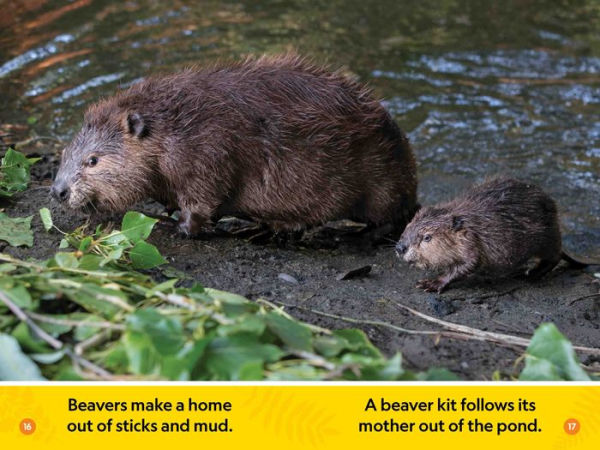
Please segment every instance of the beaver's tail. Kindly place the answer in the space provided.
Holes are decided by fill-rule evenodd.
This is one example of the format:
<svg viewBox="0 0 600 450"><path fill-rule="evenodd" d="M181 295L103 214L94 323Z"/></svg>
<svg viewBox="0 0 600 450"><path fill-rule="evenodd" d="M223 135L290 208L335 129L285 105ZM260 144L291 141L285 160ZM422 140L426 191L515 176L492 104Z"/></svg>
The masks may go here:
<svg viewBox="0 0 600 450"><path fill-rule="evenodd" d="M568 262L571 267L578 269L582 269L591 265L600 265L600 261L586 258L574 257L569 254L563 250L561 254L562 259Z"/></svg>

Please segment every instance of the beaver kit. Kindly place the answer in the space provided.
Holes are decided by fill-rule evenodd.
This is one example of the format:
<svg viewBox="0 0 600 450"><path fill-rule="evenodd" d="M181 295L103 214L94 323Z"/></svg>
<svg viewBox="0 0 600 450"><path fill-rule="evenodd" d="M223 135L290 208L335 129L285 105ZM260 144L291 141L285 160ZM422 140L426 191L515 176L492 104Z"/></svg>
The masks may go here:
<svg viewBox="0 0 600 450"><path fill-rule="evenodd" d="M438 278L419 281L416 286L430 292L442 292L450 283L476 273L488 273L496 276L518 272L530 259L537 259L537 265L526 272L529 277L538 278L554 268L563 258L575 266L583 267L588 264L573 259L562 251L561 235L555 201L536 185L508 178L495 178L475 186L451 202L422 208L406 228L396 246L397 254L407 262L423 269L437 270L443 272Z"/></svg>
<svg viewBox="0 0 600 450"><path fill-rule="evenodd" d="M382 106L365 87L342 75L308 63L295 55L246 60L242 63L190 69L171 75L151 77L90 107L86 113L82 129L64 151L52 192L53 196L73 209L88 208L104 211L124 211L134 203L150 197L164 204L168 210L180 210L179 229L187 235L197 234L205 224L224 215L240 215L266 224L276 230L294 230L336 219L347 218L374 224L391 222L402 228L410 219L416 208L417 177L414 157L406 137Z"/></svg>

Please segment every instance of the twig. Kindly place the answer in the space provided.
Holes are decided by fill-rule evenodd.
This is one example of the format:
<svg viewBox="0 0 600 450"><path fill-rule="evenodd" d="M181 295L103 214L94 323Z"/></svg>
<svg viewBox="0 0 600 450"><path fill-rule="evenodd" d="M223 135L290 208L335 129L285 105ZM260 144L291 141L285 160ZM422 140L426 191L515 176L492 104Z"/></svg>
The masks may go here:
<svg viewBox="0 0 600 450"><path fill-rule="evenodd" d="M427 321L435 323L459 333L470 336L474 339L484 341L489 341L507 345L514 345L524 347L528 347L530 343L529 339L519 337L505 334L490 332L481 330L467 326L441 320L430 316L397 302L392 302L397 306ZM600 348L595 348L579 346L572 346L575 350L596 355L600 355Z"/></svg>
<svg viewBox="0 0 600 450"><path fill-rule="evenodd" d="M63 342L53 337L40 327L18 306L13 302L2 292L0 292L0 299L18 319L27 324L36 335L47 343L56 350L63 350L65 354L71 358L74 362L102 377L110 377L113 375L101 367L75 354L71 349L66 347Z"/></svg>
<svg viewBox="0 0 600 450"><path fill-rule="evenodd" d="M391 329L395 331L408 334L442 336L460 339L468 338L469 337L461 333L445 332L443 331L415 330L403 328L383 321L358 319L342 316L332 314L321 311L311 309L296 305L287 304L277 301L275 302L284 306L298 309L318 315L357 324L377 326Z"/></svg>
<svg viewBox="0 0 600 450"><path fill-rule="evenodd" d="M596 294L592 294L580 297L574 299L569 302L569 306L570 306L577 302L592 298L600 298L600 293L594 293Z"/></svg>
<svg viewBox="0 0 600 450"><path fill-rule="evenodd" d="M102 330L102 331L79 343L74 347L75 354L79 355L83 355L86 350L99 344L110 338L111 334L110 330Z"/></svg>
<svg viewBox="0 0 600 450"><path fill-rule="evenodd" d="M154 295L161 300L179 307L195 312L199 312L205 314L209 314L211 318L223 325L229 325L233 324L233 320L220 313L203 306L189 298L178 294L166 294L159 292L154 292Z"/></svg>
<svg viewBox="0 0 600 450"><path fill-rule="evenodd" d="M178 220L170 216L163 215L161 214L157 214L146 212L142 213L148 217L155 219L161 222L164 222L169 223L175 225L178 223Z"/></svg>
<svg viewBox="0 0 600 450"><path fill-rule="evenodd" d="M336 366L333 363L329 362L324 358L316 354L310 352L304 351L291 351L290 353L309 362L312 365L319 366L324 368L330 371L334 370Z"/></svg>
<svg viewBox="0 0 600 450"><path fill-rule="evenodd" d="M56 339L41 328L31 319L27 315L24 311L20 308L2 292L0 292L0 299L11 311L18 319L25 323L43 340L56 350L59 350L63 348L63 343L59 340Z"/></svg>
<svg viewBox="0 0 600 450"><path fill-rule="evenodd" d="M53 141L59 143L65 142L55 137L49 136L36 136L17 142L11 144L1 143L0 146L12 147L16 150L22 147L35 142L43 140L48 140Z"/></svg>
<svg viewBox="0 0 600 450"><path fill-rule="evenodd" d="M266 305L271 308L276 310L285 317L291 320L294 318L288 314L284 311L283 307L279 307L275 304L265 299L260 298L256 300L256 304L262 304ZM306 323L305 325L317 332L324 334L332 334L331 330L326 329L315 325ZM283 303L277 302L283 306L288 306ZM293 305L288 305L291 306Z"/></svg>
<svg viewBox="0 0 600 450"><path fill-rule="evenodd" d="M121 331L125 331L125 326L121 324L117 324L106 321L80 321L65 319L60 319L32 312L26 312L25 314L36 321L60 325L78 327L100 328Z"/></svg>

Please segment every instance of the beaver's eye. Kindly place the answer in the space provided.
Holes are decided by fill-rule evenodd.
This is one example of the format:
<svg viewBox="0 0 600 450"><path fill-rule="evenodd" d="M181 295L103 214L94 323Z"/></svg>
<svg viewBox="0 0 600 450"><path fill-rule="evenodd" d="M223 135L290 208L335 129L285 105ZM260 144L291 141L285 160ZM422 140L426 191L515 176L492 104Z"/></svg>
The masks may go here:
<svg viewBox="0 0 600 450"><path fill-rule="evenodd" d="M426 242L430 242L432 238L432 236L428 234L426 234L425 236L424 234L423 241Z"/></svg>
<svg viewBox="0 0 600 450"><path fill-rule="evenodd" d="M89 158L87 162L88 166L92 167L96 165L98 162L98 158L95 156L93 156Z"/></svg>

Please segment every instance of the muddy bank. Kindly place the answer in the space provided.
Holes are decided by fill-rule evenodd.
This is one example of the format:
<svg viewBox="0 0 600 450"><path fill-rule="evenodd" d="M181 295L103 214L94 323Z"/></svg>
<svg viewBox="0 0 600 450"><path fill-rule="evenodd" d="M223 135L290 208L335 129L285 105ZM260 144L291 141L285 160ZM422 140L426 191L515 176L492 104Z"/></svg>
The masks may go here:
<svg viewBox="0 0 600 450"><path fill-rule="evenodd" d="M363 329L377 346L389 355L401 351L407 367L420 370L432 367L446 367L466 379L482 380L491 379L497 369L504 378L517 373L514 362L522 352L522 348L510 348L484 342L456 340L437 336L413 335L366 323L358 324L323 316L318 312L366 321L379 321L412 330L441 330L439 326L427 322L401 309L397 303L409 306L430 316L484 330L529 337L541 322L552 321L575 345L600 346L600 302L596 299L576 300L600 290L600 286L590 270L578 271L561 266L540 281L513 280L469 282L462 283L441 295L428 294L415 289L413 284L425 274L398 261L390 244L374 244L362 234L341 238L341 242L321 245L315 241L293 241L289 239L267 239L259 243L248 242L246 238L214 234L201 239L180 238L168 227L158 227L151 237L173 268L204 285L239 293L251 299L261 298L285 305L289 313L308 322L330 328L357 326ZM21 258L48 258L56 251L60 240L59 233L45 233L37 214L39 208L50 205L57 227L70 231L85 220L61 209L48 199L48 175L56 168L56 156L47 156L33 171L34 182L29 190L15 197L4 209L11 216L34 215L35 244L32 249L7 247L3 250ZM340 281L341 274L367 265L372 267L369 275ZM582 363L600 370L600 361L582 354ZM435 186L446 181L425 178L420 181L425 186ZM157 212L153 204L146 204L137 209ZM453 180L455 187L462 184L460 180Z"/></svg>

